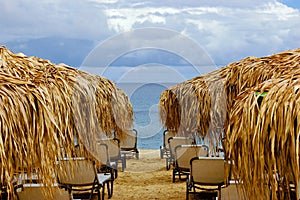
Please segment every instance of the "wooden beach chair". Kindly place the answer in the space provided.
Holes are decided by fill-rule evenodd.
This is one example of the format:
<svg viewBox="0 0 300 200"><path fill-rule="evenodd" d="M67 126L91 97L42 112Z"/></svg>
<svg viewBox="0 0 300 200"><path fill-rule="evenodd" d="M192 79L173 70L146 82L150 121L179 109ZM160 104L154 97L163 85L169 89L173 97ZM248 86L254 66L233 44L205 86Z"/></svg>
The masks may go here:
<svg viewBox="0 0 300 200"><path fill-rule="evenodd" d="M206 195L208 193L215 197L218 197L218 199L221 199L221 187L225 185L225 178L224 174L225 164L224 158L220 157L196 157L190 160L190 174L186 186L186 199L188 200L190 194L199 195Z"/></svg>
<svg viewBox="0 0 300 200"><path fill-rule="evenodd" d="M205 145L180 145L175 147L175 163L173 169L172 178L173 184L175 181L175 177L178 176L180 180L183 180L182 177L184 174L187 177L189 175L190 171L190 160L195 157L207 157L209 152L209 148Z"/></svg>
<svg viewBox="0 0 300 200"><path fill-rule="evenodd" d="M163 143L161 147L160 145L160 158L163 159L165 157L169 157L170 153L169 147L168 140L170 137L175 137L175 132L173 131L165 130L163 133Z"/></svg>
<svg viewBox="0 0 300 200"><path fill-rule="evenodd" d="M118 163L121 163L122 165L122 170L123 172L126 167L126 159L123 155L122 157L120 145L120 140L116 138L106 138L108 139L104 139L98 140L99 145L100 144L106 144L108 148L109 157L111 162L116 162L116 169L114 170L118 170Z"/></svg>
<svg viewBox="0 0 300 200"><path fill-rule="evenodd" d="M136 129L126 131L127 134L126 137L127 138L119 139L120 143L121 154L126 158L129 154L133 154L138 160L139 158L139 152L137 146L137 137L138 133Z"/></svg>
<svg viewBox="0 0 300 200"><path fill-rule="evenodd" d="M183 137L170 137L168 140L168 142L170 153L168 157L166 159L166 169L169 170L171 165L174 166L175 158L175 147L181 145L188 145L195 144L195 140L193 138Z"/></svg>
<svg viewBox="0 0 300 200"><path fill-rule="evenodd" d="M95 162L88 160L84 158L65 158L65 159L58 161L58 165L57 176L59 186L67 190L71 194L72 194L74 199L80 198L88 199L92 199L95 193L99 200L100 200L101 189L102 187L102 199L104 199L105 183L109 182L112 179L110 174L102 174L104 173L97 174Z"/></svg>
<svg viewBox="0 0 300 200"><path fill-rule="evenodd" d="M41 184L23 184L25 185L20 185L16 190L17 199L20 200L71 200L73 199L72 196L67 190L59 188L58 186L54 186L51 188L46 188L46 187ZM51 191L52 193L47 195L46 193L48 192L47 189L49 190L51 189Z"/></svg>

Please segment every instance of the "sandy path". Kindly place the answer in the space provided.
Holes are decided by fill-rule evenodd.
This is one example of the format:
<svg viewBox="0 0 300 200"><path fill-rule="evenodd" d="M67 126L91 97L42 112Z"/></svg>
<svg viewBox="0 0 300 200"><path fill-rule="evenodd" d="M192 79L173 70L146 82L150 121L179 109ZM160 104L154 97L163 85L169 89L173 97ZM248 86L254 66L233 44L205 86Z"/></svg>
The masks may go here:
<svg viewBox="0 0 300 200"><path fill-rule="evenodd" d="M114 191L113 195L112 200L126 200L149 199L185 199L186 184L185 181L180 181L178 180L174 183L172 183L172 168L168 172L165 167L165 159L160 159L159 154L159 150L140 150L140 159L138 160L134 158L132 159L127 159L127 166L124 172L119 172L118 178L114 182Z"/></svg>

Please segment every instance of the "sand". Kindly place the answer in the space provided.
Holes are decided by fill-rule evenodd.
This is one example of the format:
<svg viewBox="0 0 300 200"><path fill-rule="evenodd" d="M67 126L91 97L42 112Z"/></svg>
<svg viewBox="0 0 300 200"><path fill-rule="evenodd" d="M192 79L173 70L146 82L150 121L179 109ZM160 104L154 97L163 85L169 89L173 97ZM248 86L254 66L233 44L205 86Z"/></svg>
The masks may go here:
<svg viewBox="0 0 300 200"><path fill-rule="evenodd" d="M166 163L165 159L160 159L159 150L140 150L140 159L132 158L127 159L127 166L124 172L119 171L118 178L114 182L114 189L113 193L112 200L127 200L150 199L185 199L186 185L186 181L181 181L177 178L175 183L172 183L172 167L170 170L166 170L165 163Z"/></svg>

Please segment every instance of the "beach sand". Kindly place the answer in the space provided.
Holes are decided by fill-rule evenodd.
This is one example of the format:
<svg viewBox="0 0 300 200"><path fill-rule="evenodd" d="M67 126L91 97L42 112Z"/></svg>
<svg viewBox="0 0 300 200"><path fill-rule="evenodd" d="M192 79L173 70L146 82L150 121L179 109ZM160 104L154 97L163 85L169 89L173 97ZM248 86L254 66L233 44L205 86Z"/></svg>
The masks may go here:
<svg viewBox="0 0 300 200"><path fill-rule="evenodd" d="M186 185L186 181L181 181L177 178L175 183L172 183L172 167L170 170L166 170L166 163L165 159L160 159L160 154L159 150L140 150L140 159L132 158L127 159L127 166L124 172L118 171L118 178L114 182L114 189L113 193L112 200L127 200L150 199L185 199Z"/></svg>
<svg viewBox="0 0 300 200"><path fill-rule="evenodd" d="M160 159L160 150L140 150L140 159L133 158L127 159L127 166L124 172L118 171L118 178L114 182L114 191L111 200L141 200L139 199L148 200L163 200L167 199L178 200L186 200L186 181L179 180L177 176L174 184L172 181L172 166L170 170L166 170L166 159ZM222 199L227 200L240 200L246 198L239 198L239 196L235 184L229 186L222 190ZM212 198L208 196L204 198L205 194L202 194L202 196L195 195L190 195L190 199L196 199L207 200ZM107 200L107 193L105 198Z"/></svg>

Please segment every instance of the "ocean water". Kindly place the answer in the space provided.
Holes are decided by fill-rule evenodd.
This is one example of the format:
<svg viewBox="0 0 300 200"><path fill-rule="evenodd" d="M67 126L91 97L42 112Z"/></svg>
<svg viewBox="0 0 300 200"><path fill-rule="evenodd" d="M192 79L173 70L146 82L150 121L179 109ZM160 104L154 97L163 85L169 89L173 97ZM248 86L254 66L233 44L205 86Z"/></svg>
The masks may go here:
<svg viewBox="0 0 300 200"><path fill-rule="evenodd" d="M159 149L163 142L162 138L163 131L165 130L163 127L159 117L159 112L158 105L161 93L166 89L173 84L169 83L168 84L146 83L148 84L136 83L122 83L117 85L117 87L123 90L128 96L133 107L134 117L134 127L138 132L138 145L137 143L139 149Z"/></svg>

